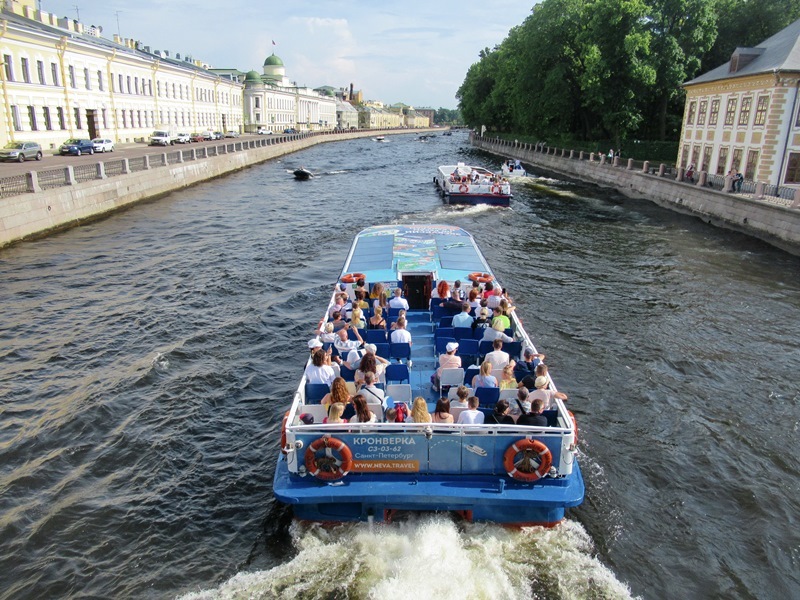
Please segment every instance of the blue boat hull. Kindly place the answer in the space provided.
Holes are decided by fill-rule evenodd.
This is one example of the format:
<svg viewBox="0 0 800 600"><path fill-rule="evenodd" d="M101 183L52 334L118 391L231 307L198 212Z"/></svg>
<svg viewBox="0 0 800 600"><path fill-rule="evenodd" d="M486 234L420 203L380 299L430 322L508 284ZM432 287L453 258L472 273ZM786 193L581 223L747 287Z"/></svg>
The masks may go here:
<svg viewBox="0 0 800 600"><path fill-rule="evenodd" d="M510 207L511 195L501 195L489 194L485 195L471 194L456 194L445 195L445 202L449 204L458 204L473 205L486 204L495 206Z"/></svg>
<svg viewBox="0 0 800 600"><path fill-rule="evenodd" d="M391 521L395 511L426 512L453 512L470 521L486 521L512 526L554 526L563 520L566 508L580 505L584 496L584 485L580 470L576 463L572 475L555 480L543 479L533 483L524 483L504 477L480 476L471 477L421 474L409 475L399 474L377 477L367 474L353 473L332 484L309 476L303 477L289 473L286 460L280 458L277 464L272 490L279 501L292 505L295 517L302 520L321 521Z"/></svg>

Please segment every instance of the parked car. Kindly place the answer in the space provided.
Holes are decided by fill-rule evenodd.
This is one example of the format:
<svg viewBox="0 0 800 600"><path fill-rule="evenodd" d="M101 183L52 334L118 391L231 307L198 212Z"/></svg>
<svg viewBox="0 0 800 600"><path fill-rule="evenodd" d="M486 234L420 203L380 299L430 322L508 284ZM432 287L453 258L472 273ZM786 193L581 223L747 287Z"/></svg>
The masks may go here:
<svg viewBox="0 0 800 600"><path fill-rule="evenodd" d="M213 139L217 140L221 140L225 137L223 133L219 131L215 131L217 132L213 132Z"/></svg>
<svg viewBox="0 0 800 600"><path fill-rule="evenodd" d="M292 128L286 128L283 133L287 134L291 134L298 133L298 132L296 129Z"/></svg>
<svg viewBox="0 0 800 600"><path fill-rule="evenodd" d="M239 132L234 130L230 130L225 132L225 137L228 138L236 138L240 136Z"/></svg>
<svg viewBox="0 0 800 600"><path fill-rule="evenodd" d="M92 140L95 153L96 152L114 152L114 144L113 140L106 138L96 138Z"/></svg>
<svg viewBox="0 0 800 600"><path fill-rule="evenodd" d="M204 141L203 133L195 132L190 134L190 141L193 142L200 142Z"/></svg>
<svg viewBox="0 0 800 600"><path fill-rule="evenodd" d="M191 142L191 138L189 134L187 133L178 133L175 139L176 144L177 143L185 144Z"/></svg>
<svg viewBox="0 0 800 600"><path fill-rule="evenodd" d="M262 127L259 127L256 133L260 135L272 135L273 133L272 131Z"/></svg>
<svg viewBox="0 0 800 600"><path fill-rule="evenodd" d="M210 131L206 131L202 133L203 140L212 140L216 139L214 133Z"/></svg>
<svg viewBox="0 0 800 600"><path fill-rule="evenodd" d="M4 148L0 150L0 160L7 161L15 161L22 162L28 159L32 159L41 160L43 155L41 147L38 143L32 142L9 142Z"/></svg>
<svg viewBox="0 0 800 600"><path fill-rule="evenodd" d="M75 138L73 139L68 139L65 143L60 146L59 151L60 155L65 155L70 154L78 156L82 155L84 152L91 155L94 154L94 146L92 140L88 139L79 139Z"/></svg>

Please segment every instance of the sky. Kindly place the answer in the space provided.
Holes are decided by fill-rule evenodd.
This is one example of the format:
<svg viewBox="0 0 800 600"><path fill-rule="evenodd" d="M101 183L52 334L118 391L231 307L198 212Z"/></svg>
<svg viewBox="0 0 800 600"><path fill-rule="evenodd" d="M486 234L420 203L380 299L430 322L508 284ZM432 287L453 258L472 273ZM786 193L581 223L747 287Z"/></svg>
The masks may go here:
<svg viewBox="0 0 800 600"><path fill-rule="evenodd" d="M116 32L150 47L200 59L215 68L234 68L262 72L263 60L273 52L283 60L288 78L301 86L318 87L325 85L363 90L365 100L378 100L390 104L401 102L417 107L457 108L455 95L470 66L479 60L479 50L500 44L513 26L520 25L530 13L536 0L438 0L434 1L410 0L389 2L378 0L260 0L40 0L41 10L103 28L102 36L111 40Z"/></svg>

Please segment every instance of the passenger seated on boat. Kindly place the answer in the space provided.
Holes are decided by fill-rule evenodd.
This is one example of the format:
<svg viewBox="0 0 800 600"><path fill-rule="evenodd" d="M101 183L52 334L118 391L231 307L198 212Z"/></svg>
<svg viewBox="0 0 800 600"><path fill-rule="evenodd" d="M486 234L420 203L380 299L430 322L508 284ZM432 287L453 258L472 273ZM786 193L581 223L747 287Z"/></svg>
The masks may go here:
<svg viewBox="0 0 800 600"><path fill-rule="evenodd" d="M347 356L350 350L360 348L363 343L363 340L358 332L358 330L347 323L345 327L337 331L338 339L334 340L334 345L339 353L340 356ZM348 337L348 330L352 329L357 339L351 341Z"/></svg>
<svg viewBox="0 0 800 600"><path fill-rule="evenodd" d="M373 309L379 307L385 309L387 305L387 302L384 285L378 282L373 285L372 290L370 294L370 298L372 301Z"/></svg>
<svg viewBox="0 0 800 600"><path fill-rule="evenodd" d="M484 422L487 424L514 424L514 419L508 414L509 410L509 402L505 399L499 399L495 405L492 413L485 416Z"/></svg>
<svg viewBox="0 0 800 600"><path fill-rule="evenodd" d="M334 331L334 327L333 322L326 322L320 330L314 332L319 335L319 340L323 343L333 343L336 338Z"/></svg>
<svg viewBox="0 0 800 600"><path fill-rule="evenodd" d="M375 414L369 408L363 395L357 393L353 398L353 403L355 411L355 415L349 419L349 423L374 423L377 419Z"/></svg>
<svg viewBox="0 0 800 600"><path fill-rule="evenodd" d="M529 395L532 402L540 398L544 404L544 409L550 409L553 404L553 400L557 398L567 401L568 397L565 393L547 389L549 383L547 377L541 376L536 378L535 383L536 390Z"/></svg>
<svg viewBox="0 0 800 600"><path fill-rule="evenodd" d="M396 422L397 411L394 407L384 410L384 422L388 423L392 423Z"/></svg>
<svg viewBox="0 0 800 600"><path fill-rule="evenodd" d="M493 350L487 353L484 359L492 364L492 369L502 369L510 363L510 357L508 353L502 350L503 342L501 339L495 339L492 344ZM517 387L515 380L513 387Z"/></svg>
<svg viewBox="0 0 800 600"><path fill-rule="evenodd" d="M514 402L510 402L509 414L516 419L521 415L530 411L531 407L531 403L529 399L529 393L528 389L524 387L520 387L517 392L517 396Z"/></svg>
<svg viewBox="0 0 800 600"><path fill-rule="evenodd" d="M431 297L434 298L438 298L444 300L451 298L449 283L443 279L438 282L436 289L432 292Z"/></svg>
<svg viewBox="0 0 800 600"><path fill-rule="evenodd" d="M437 402L435 410L432 416L432 422L437 423L454 423L453 415L450 414L450 402L448 398L440 398Z"/></svg>
<svg viewBox="0 0 800 600"><path fill-rule="evenodd" d="M517 419L517 425L534 426L548 426L547 418L542 415L544 408L544 402L540 399L536 399L532 402L530 411L523 414Z"/></svg>
<svg viewBox="0 0 800 600"><path fill-rule="evenodd" d="M484 413L479 410L479 399L475 396L468 397L468 406L467 410L462 411L458 419L458 424L484 424Z"/></svg>
<svg viewBox="0 0 800 600"><path fill-rule="evenodd" d="M466 299L464 290L461 286L461 280L455 280L453 287L451 291L451 295L453 299L463 302Z"/></svg>
<svg viewBox="0 0 800 600"><path fill-rule="evenodd" d="M462 385L457 388L456 393L456 399L451 400L451 408L467 408L468 406L469 389L466 386Z"/></svg>
<svg viewBox="0 0 800 600"><path fill-rule="evenodd" d="M323 420L323 424L331 424L344 423L343 417L345 405L341 403L335 403L330 406L328 411L328 415Z"/></svg>
<svg viewBox="0 0 800 600"><path fill-rule="evenodd" d="M386 321L383 315L383 310L380 306L374 307L374 315L370 317L368 325L369 329L386 329Z"/></svg>
<svg viewBox="0 0 800 600"><path fill-rule="evenodd" d="M364 373L364 383L359 391L365 398L369 404L378 404L385 407L385 391L375 386L376 378L375 373L367 371L369 372Z"/></svg>
<svg viewBox="0 0 800 600"><path fill-rule="evenodd" d="M405 343L412 344L411 334L406 329L406 320L404 316L397 319L395 331L392 332L391 337L391 343Z"/></svg>
<svg viewBox="0 0 800 600"><path fill-rule="evenodd" d="M389 307L398 309L401 308L405 310L409 310L409 305L406 299L402 297L402 289L398 287L394 292L394 296L389 302Z"/></svg>
<svg viewBox="0 0 800 600"><path fill-rule="evenodd" d="M493 368L492 363L488 361L484 361L481 365L479 374L473 377L472 384L472 388L474 389L478 387L498 387L497 380L491 373Z"/></svg>
<svg viewBox="0 0 800 600"><path fill-rule="evenodd" d="M351 396L348 390L345 380L341 377L336 377L332 382L330 388L330 392L322 398L320 404L327 407L335 403L341 403L345 405L351 401Z"/></svg>
<svg viewBox="0 0 800 600"><path fill-rule="evenodd" d="M333 313L337 311L344 315L346 311L346 305L348 301L348 297L346 293L336 293L334 297L333 304L329 307L328 312L329 319L333 317Z"/></svg>
<svg viewBox="0 0 800 600"><path fill-rule="evenodd" d="M459 346L457 342L453 341L446 344L446 353L439 356L439 367L431 378L434 391L439 391L441 373L442 369L457 368L461 368L462 364L461 358L455 354Z"/></svg>
<svg viewBox="0 0 800 600"><path fill-rule="evenodd" d="M473 321L472 326L474 332L479 330L483 330L485 335L486 330L491 327L490 313L489 308L483 307L478 310L478 314L477 318Z"/></svg>
<svg viewBox="0 0 800 600"><path fill-rule="evenodd" d="M536 367L533 373L527 375L520 381L520 385L524 385L527 389L532 391L536 389L536 379L541 376L543 376L547 378L548 383L545 389L550 389L552 385L552 381L548 373L548 368L546 364L540 362Z"/></svg>
<svg viewBox="0 0 800 600"><path fill-rule="evenodd" d="M350 323L351 327L357 329L366 329L366 322L363 316L362 310L355 306L351 312L351 316Z"/></svg>
<svg viewBox="0 0 800 600"><path fill-rule="evenodd" d="M305 425L310 425L314 424L314 417L312 414L308 413L303 413L299 415L300 424Z"/></svg>
<svg viewBox="0 0 800 600"><path fill-rule="evenodd" d="M366 282L363 278L359 278L356 282L353 290L355 298L358 298L358 293L360 292L364 295L367 293ZM361 298L363 301L363 296Z"/></svg>
<svg viewBox="0 0 800 600"><path fill-rule="evenodd" d="M354 295L355 299L353 303L354 307L362 308L362 312L365 309L369 309L370 305L366 300L366 291L360 289L355 291Z"/></svg>
<svg viewBox="0 0 800 600"><path fill-rule="evenodd" d="M406 318L406 310L402 309L400 309L396 318L395 317L393 321L390 317L390 329L393 331L397 329L397 321L401 318Z"/></svg>
<svg viewBox="0 0 800 600"><path fill-rule="evenodd" d="M505 328L503 326L501 322L496 322L490 327L486 327L481 341L489 341L500 340L504 342L514 342L513 338L504 333Z"/></svg>
<svg viewBox="0 0 800 600"><path fill-rule="evenodd" d="M481 308L480 299L480 289L473 286L468 293L468 297L467 301L470 305L470 309L477 312Z"/></svg>
<svg viewBox="0 0 800 600"><path fill-rule="evenodd" d="M384 381L385 366L390 362L378 356L373 352L367 351L361 359L355 374L354 379L357 386L364 384L366 380L365 376L368 372L373 374L375 383Z"/></svg>
<svg viewBox="0 0 800 600"><path fill-rule="evenodd" d="M514 366L511 362L503 367L501 380L499 382L499 386L501 390L507 390L509 389L514 390L518 388L518 384L514 375Z"/></svg>
<svg viewBox="0 0 800 600"><path fill-rule="evenodd" d="M467 302L463 302L461 306L462 312L454 316L453 315L452 325L454 328L459 327L470 327L475 319L470 315L471 305Z"/></svg>
<svg viewBox="0 0 800 600"><path fill-rule="evenodd" d="M515 363L514 368L514 374L516 379L520 381L526 376L535 374L536 367L541 363L544 358L544 354L535 354L532 348L526 346L523 351L523 360Z"/></svg>
<svg viewBox="0 0 800 600"><path fill-rule="evenodd" d="M332 367L326 363L326 351L319 347L312 356L312 363L306 367L304 374L308 383L323 383L330 386L336 376Z"/></svg>
<svg viewBox="0 0 800 600"><path fill-rule="evenodd" d="M424 398L419 396L414 399L411 411L411 415L408 417L407 422L420 423L428 423L432 421L431 415L428 412L427 403Z"/></svg>
<svg viewBox="0 0 800 600"><path fill-rule="evenodd" d="M341 312L337 310L332 315L332 321L329 321L329 323L332 323L332 328L335 333L342 329L347 325L346 321L345 321Z"/></svg>

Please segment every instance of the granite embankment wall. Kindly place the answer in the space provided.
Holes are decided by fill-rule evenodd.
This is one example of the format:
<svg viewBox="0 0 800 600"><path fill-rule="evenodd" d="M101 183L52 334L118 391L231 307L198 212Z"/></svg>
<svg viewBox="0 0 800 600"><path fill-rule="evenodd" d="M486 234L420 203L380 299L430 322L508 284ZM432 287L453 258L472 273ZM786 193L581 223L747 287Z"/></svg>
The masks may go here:
<svg viewBox="0 0 800 600"><path fill-rule="evenodd" d="M707 174L701 173L697 184L679 181L680 175L665 176L663 167L645 162L641 167L633 168L633 161L622 160L608 161L598 158L591 161L588 153L558 149L473 136L472 145L502 157L519 159L526 163L582 180L613 188L629 197L648 200L667 208L686 214L693 215L711 224L749 234L796 255L800 255L800 202L796 199L770 198L758 193L750 195L714 190L702 185Z"/></svg>
<svg viewBox="0 0 800 600"><path fill-rule="evenodd" d="M228 140L217 145L192 148L171 147L164 153L129 159L114 159L106 162L54 170L28 173L23 189L35 191L13 195L0 199L0 247L24 240L38 237L97 219L141 201L155 198L198 183L228 174L237 170L321 143L382 135L423 132L428 130L359 131L342 133L308 134ZM50 177L54 175L59 179L54 185Z"/></svg>

